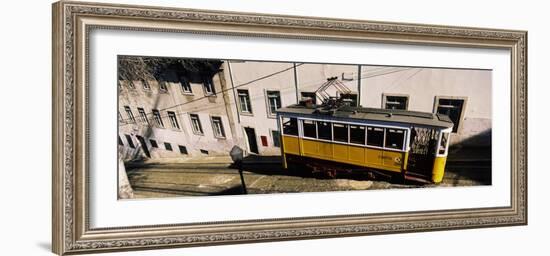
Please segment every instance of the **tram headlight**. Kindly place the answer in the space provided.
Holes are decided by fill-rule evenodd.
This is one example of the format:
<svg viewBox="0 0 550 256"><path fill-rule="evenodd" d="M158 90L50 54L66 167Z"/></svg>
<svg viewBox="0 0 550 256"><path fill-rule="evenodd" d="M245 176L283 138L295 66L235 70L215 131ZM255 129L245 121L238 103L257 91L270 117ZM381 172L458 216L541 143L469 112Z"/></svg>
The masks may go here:
<svg viewBox="0 0 550 256"><path fill-rule="evenodd" d="M396 161L394 162L400 164L401 162L401 158L399 157L395 157L394 161Z"/></svg>

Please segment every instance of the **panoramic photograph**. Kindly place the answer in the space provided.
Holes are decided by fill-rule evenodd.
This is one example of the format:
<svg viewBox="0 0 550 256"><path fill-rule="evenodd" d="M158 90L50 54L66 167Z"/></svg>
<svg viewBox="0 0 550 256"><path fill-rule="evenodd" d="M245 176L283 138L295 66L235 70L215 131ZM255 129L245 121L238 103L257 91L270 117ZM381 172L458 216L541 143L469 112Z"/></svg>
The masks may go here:
<svg viewBox="0 0 550 256"><path fill-rule="evenodd" d="M118 61L118 199L233 195L392 189L409 189L491 185L492 71L484 69L390 66L355 64L209 59L120 55Z"/></svg>

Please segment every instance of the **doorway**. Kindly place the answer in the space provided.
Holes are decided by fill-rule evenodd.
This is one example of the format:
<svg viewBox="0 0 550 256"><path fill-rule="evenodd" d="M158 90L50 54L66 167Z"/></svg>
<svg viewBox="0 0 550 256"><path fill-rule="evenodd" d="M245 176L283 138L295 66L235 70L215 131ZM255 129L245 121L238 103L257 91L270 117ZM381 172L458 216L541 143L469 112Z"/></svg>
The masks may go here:
<svg viewBox="0 0 550 256"><path fill-rule="evenodd" d="M149 149L148 151L147 145L144 138L141 136L138 135L136 136L140 143L142 148L145 155L149 158L151 157L150 154Z"/></svg>
<svg viewBox="0 0 550 256"><path fill-rule="evenodd" d="M247 138L249 148L250 152L257 154L259 154L257 143L256 136L254 128L246 127L244 127Z"/></svg>
<svg viewBox="0 0 550 256"><path fill-rule="evenodd" d="M407 173L422 177L426 179L431 179L432 172L435 156L435 152L438 136L439 138L439 132L433 128L413 127L412 126L410 138L410 150L408 160Z"/></svg>

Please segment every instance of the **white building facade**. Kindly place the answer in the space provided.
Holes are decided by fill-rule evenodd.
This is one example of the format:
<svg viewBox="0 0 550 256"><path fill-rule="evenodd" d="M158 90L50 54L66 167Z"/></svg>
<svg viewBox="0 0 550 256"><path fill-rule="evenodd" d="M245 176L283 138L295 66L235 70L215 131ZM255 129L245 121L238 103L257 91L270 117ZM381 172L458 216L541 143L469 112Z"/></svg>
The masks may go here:
<svg viewBox="0 0 550 256"><path fill-rule="evenodd" d="M492 85L491 70L402 67L303 63L265 62L257 61L223 61L218 71L209 79L200 80L183 78L174 71L168 83L150 78L145 86L143 81L119 81L119 144L126 153L125 159L154 158L171 158L207 155L226 155L234 145L238 145L249 153L263 155L280 155L279 135L275 113L278 108L298 103L300 100L309 98L319 103L327 96L344 96L357 105L375 108L390 108L448 114L455 124L451 142L451 146L489 147L491 143ZM329 86L320 93L319 89L328 79L337 80L338 86ZM129 143L130 139L134 144L132 148Z"/></svg>
<svg viewBox="0 0 550 256"><path fill-rule="evenodd" d="M212 75L198 79L185 77L174 70L168 70L161 79L146 77L141 80L119 80L119 91L118 110L119 124L118 139L119 149L124 151L124 160L170 158L179 158L189 156L202 156L226 154L232 146L239 143L235 138L234 126L227 112L226 100L223 93L225 81L222 70Z"/></svg>

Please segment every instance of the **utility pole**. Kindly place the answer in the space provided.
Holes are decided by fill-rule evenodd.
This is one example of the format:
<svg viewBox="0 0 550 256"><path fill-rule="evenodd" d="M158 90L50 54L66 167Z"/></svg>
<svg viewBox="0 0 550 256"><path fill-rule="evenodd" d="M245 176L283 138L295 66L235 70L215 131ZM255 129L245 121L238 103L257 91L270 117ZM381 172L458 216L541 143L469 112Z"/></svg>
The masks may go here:
<svg viewBox="0 0 550 256"><path fill-rule="evenodd" d="M298 87L297 72L296 63L294 61L293 65L294 77L295 88L296 100L297 105L299 102L299 94Z"/></svg>
<svg viewBox="0 0 550 256"><path fill-rule="evenodd" d="M358 65L358 70L357 87L357 93L358 91L357 100L357 105L360 106L361 106L361 93L362 95L361 88L361 65Z"/></svg>

